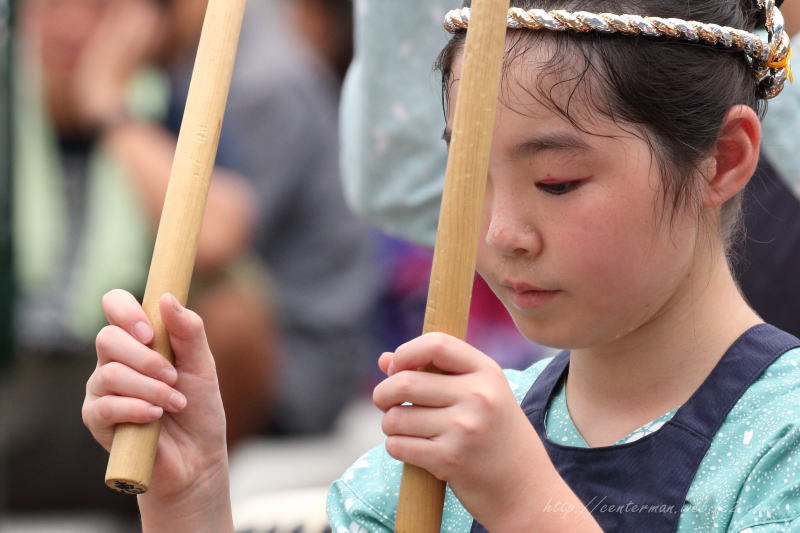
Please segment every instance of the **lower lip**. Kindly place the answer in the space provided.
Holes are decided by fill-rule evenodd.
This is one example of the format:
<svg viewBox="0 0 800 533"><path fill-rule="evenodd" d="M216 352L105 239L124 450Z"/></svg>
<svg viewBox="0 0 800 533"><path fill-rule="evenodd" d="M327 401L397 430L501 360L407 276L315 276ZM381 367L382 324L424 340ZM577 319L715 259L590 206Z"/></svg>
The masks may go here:
<svg viewBox="0 0 800 533"><path fill-rule="evenodd" d="M513 291L512 289L511 296L512 300L517 307L522 308L537 308L546 304L553 300L560 291L542 291L538 290L520 291Z"/></svg>

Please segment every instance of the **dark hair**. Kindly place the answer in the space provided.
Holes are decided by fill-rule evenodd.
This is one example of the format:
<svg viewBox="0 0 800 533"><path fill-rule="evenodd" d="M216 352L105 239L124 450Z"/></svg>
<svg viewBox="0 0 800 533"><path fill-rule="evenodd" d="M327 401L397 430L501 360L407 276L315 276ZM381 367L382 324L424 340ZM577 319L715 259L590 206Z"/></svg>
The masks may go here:
<svg viewBox="0 0 800 533"><path fill-rule="evenodd" d="M716 143L724 116L733 105L750 105L761 117L766 105L757 95L757 83L742 53L679 40L640 38L612 34L510 30L506 67L531 47L547 38L553 49L552 57L541 66L538 79L524 85L526 90L540 102L559 113L584 132L570 107L572 98L579 89L587 96L592 109L622 125L629 125L650 145L662 174L664 213L674 214L679 208L699 205L697 168ZM721 1L717 0L511 0L512 7L638 14L694 20L752 31L760 25L763 15L754 0ZM741 197L740 193L722 207L720 230L727 249L741 231ZM456 33L440 54L437 65L443 76L443 97L446 107L453 63L465 40L465 31ZM565 83L571 95L566 102L556 100L552 89Z"/></svg>

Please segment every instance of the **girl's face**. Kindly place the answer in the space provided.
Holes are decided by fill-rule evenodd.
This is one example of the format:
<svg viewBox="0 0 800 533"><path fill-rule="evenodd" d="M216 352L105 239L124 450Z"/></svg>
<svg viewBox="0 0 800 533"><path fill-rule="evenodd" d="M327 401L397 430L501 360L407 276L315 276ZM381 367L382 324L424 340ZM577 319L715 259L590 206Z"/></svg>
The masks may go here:
<svg viewBox="0 0 800 533"><path fill-rule="evenodd" d="M655 157L645 140L596 113L581 100L580 91L573 96L569 110L587 133L580 131L558 113L544 106L521 86L536 78L535 49L509 67L498 106L478 254L478 270L505 305L523 334L535 342L554 347L584 348L603 345L625 336L657 318L688 293L688 281L695 268L695 246L699 237L697 213L677 212L671 220L669 211L661 221L661 178ZM454 66L448 129L451 124L460 71L459 59ZM569 99L571 87L555 87L553 97Z"/></svg>

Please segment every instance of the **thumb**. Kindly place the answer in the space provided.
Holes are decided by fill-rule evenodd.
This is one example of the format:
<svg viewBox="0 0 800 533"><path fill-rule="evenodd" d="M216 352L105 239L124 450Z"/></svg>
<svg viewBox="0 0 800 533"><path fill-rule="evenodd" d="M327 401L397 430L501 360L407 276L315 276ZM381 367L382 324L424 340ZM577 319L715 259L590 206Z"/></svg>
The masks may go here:
<svg viewBox="0 0 800 533"><path fill-rule="evenodd" d="M215 375L215 367L213 358L208 345L202 318L194 312L186 308L170 293L160 296L159 305L162 319L169 335L170 342L175 358L175 365L179 372L187 372L198 375Z"/></svg>

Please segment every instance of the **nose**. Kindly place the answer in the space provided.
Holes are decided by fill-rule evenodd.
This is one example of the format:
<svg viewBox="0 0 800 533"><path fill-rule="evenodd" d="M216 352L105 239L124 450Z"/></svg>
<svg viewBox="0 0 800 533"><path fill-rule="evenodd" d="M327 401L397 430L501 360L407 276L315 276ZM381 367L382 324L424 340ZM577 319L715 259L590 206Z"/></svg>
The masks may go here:
<svg viewBox="0 0 800 533"><path fill-rule="evenodd" d="M520 205L520 198L512 194L500 197L496 192L487 198L488 218L488 225L485 236L486 245L496 250L503 255L508 256L538 255L542 247L541 237L524 206Z"/></svg>

